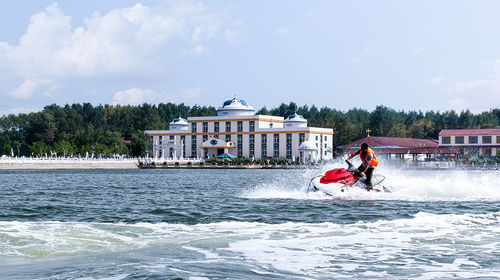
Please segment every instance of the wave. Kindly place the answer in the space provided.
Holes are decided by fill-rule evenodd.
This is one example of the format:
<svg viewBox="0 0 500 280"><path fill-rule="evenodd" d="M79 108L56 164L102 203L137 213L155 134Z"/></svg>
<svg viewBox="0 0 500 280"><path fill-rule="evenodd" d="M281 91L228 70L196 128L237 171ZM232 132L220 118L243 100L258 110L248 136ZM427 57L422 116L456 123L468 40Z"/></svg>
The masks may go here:
<svg viewBox="0 0 500 280"><path fill-rule="evenodd" d="M376 174L383 174L386 178L382 184L390 189L393 193L383 193L367 192L361 189L354 188L332 199L364 200L394 200L417 201L500 201L500 186L498 179L500 172L496 170L486 171L444 170L415 170L391 166L384 166L376 169ZM311 178L330 169L338 168L344 166L339 161L321 167L321 169L306 170L295 173L279 174L270 182L263 183L243 191L240 195L245 198L260 199L273 199L277 198L294 199L327 199L333 197L318 193L307 193L307 187Z"/></svg>
<svg viewBox="0 0 500 280"><path fill-rule="evenodd" d="M459 271L464 278L468 275L488 275L500 272L500 267L491 266L491 259L498 258L500 218L500 212L474 215L470 214L434 214L419 212L411 218L349 224L326 223L295 223L271 224L251 222L226 222L192 225L160 223L117 224L70 222L0 222L0 259L39 259L98 254L152 247L178 248L197 252L207 259L237 259L243 262L255 262L266 267L297 274L336 277L347 277L351 273L375 273L371 276L388 277L387 272L400 269L403 274L418 271L425 271L443 277Z"/></svg>

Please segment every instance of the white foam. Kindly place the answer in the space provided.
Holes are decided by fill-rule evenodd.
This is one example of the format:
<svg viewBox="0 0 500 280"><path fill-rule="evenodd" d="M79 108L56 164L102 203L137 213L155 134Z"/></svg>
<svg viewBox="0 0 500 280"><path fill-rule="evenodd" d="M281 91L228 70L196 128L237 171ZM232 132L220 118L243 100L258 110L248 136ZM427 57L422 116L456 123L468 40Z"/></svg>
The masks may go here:
<svg viewBox="0 0 500 280"><path fill-rule="evenodd" d="M271 268L300 275L311 275L315 277L351 277L368 273L375 277L383 277L394 268L411 271L426 271L418 276L424 279L433 276L446 277L458 272L476 276L484 276L500 272L500 267L489 267L483 263L485 256L496 256L500 247L500 212L479 215L467 214L460 215L448 214L439 215L421 212L411 218L349 224L323 223L293 223L273 224L242 222L227 222L191 225L162 223L116 224L60 222L0 222L0 258L4 260L11 258L37 259L49 257L62 257L93 254L162 246L196 251L204 255L208 263L217 260L259 264L255 269L263 272ZM440 255L444 260L434 258Z"/></svg>
<svg viewBox="0 0 500 280"><path fill-rule="evenodd" d="M383 174L386 178L382 185L390 189L392 193L367 192L358 188L349 188L348 192L340 193L332 199L362 200L394 200L417 201L500 201L500 171L496 170L486 171L472 171L450 170L441 171L433 170L416 170L383 166L375 171L379 174ZM345 166L337 162L323 166L316 170L306 170L283 174L276 172L276 177L269 181L243 191L240 197L255 199L327 199L333 197L318 193L307 193L307 187L312 177L328 170Z"/></svg>

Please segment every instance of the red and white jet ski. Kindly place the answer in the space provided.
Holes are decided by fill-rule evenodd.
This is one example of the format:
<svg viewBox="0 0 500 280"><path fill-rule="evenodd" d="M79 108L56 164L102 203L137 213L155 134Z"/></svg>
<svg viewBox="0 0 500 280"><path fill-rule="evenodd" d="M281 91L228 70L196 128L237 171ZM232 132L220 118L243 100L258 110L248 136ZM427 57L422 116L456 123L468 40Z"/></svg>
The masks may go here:
<svg viewBox="0 0 500 280"><path fill-rule="evenodd" d="M321 191L329 195L335 196L335 195L349 190L353 188L359 188L367 190L365 182L366 176L359 177L359 171L350 163L348 163L348 169L340 168L327 171L323 174L319 174L312 179L309 184L308 191ZM390 192L390 190L380 184L385 178L383 175L375 174L372 177L372 191L379 192Z"/></svg>

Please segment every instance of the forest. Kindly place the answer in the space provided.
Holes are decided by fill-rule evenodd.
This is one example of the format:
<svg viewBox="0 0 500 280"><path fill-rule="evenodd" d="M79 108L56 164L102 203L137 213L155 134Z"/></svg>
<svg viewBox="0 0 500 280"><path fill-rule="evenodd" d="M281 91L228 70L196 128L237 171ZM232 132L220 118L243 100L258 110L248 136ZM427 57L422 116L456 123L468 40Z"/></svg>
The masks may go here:
<svg viewBox="0 0 500 280"><path fill-rule="evenodd" d="M145 156L150 148L149 140L143 131L153 129L168 129L169 122L179 116L186 118L192 116L216 116L216 108L209 106L188 106L183 104L163 103L156 105L145 104L137 106L129 106L93 105L88 103L61 106L54 104L47 106L41 111L27 114L7 115L0 117L0 154L19 156L43 156L54 152L59 156L84 156L88 154L103 155L111 155L116 154L134 156ZM429 139L437 139L441 129L462 128L500 128L500 108L476 114L466 111L458 112L451 110L442 112L436 111L398 111L379 104L373 111L355 108L345 111L325 107L307 106L298 106L294 101L271 109L263 108L259 110L258 114L286 117L295 112L304 116L308 121L309 126L333 128L335 145L343 145L366 136L365 129L370 129L372 136L407 137Z"/></svg>

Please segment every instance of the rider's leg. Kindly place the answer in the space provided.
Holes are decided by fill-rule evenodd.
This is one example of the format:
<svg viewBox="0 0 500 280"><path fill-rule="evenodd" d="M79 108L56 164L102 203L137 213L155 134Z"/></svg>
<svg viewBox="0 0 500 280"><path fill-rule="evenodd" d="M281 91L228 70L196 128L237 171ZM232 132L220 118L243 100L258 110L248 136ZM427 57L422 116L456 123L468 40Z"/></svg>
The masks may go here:
<svg viewBox="0 0 500 280"><path fill-rule="evenodd" d="M372 178L374 170L374 168L368 168L366 172L365 171L366 179L365 183L367 187L366 188L367 190L371 190L372 188Z"/></svg>

